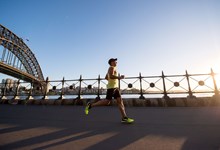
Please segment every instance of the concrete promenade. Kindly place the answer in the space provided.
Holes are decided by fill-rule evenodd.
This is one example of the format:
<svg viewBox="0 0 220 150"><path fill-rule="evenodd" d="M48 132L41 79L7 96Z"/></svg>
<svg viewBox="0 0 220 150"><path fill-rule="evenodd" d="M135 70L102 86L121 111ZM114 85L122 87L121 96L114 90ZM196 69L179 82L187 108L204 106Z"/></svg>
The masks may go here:
<svg viewBox="0 0 220 150"><path fill-rule="evenodd" d="M84 106L32 105L16 105L0 104L0 149L3 150L11 149L22 150L28 150L32 149L37 150L45 149L50 150L62 149L77 150L142 150L220 150L220 107L126 107L128 114L136 120L135 124L120 124L120 119L119 112L116 106L109 106L93 108L88 116L84 115Z"/></svg>

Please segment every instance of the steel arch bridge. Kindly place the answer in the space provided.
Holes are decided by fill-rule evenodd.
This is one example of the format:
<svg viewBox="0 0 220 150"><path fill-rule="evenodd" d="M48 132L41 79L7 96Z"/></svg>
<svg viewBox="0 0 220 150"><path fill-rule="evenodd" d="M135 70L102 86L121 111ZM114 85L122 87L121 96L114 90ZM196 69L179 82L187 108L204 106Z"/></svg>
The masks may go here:
<svg viewBox="0 0 220 150"><path fill-rule="evenodd" d="M20 38L15 34L5 27L0 24L0 73L1 73L12 76L16 78L21 79L28 82L36 82L38 83L44 80L43 74L39 64L34 54L24 42L22 38Z"/></svg>

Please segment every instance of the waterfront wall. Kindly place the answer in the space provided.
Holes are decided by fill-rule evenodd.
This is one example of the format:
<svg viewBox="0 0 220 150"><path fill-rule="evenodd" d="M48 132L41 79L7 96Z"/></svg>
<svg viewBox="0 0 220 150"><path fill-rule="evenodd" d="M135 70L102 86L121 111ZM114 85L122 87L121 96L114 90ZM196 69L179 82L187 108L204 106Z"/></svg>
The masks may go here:
<svg viewBox="0 0 220 150"><path fill-rule="evenodd" d="M131 98L127 98L123 99L124 101L124 105L127 107L196 107L215 106L220 106L220 96L214 96L212 97L198 97L174 98L164 99L166 98L153 98L143 99ZM35 105L60 105L81 106L85 106L88 101L93 102L99 101L96 99L53 99L37 100L31 99L26 101L24 100L7 100L1 101L1 104L6 104ZM115 100L111 100L110 106L116 106L117 104Z"/></svg>

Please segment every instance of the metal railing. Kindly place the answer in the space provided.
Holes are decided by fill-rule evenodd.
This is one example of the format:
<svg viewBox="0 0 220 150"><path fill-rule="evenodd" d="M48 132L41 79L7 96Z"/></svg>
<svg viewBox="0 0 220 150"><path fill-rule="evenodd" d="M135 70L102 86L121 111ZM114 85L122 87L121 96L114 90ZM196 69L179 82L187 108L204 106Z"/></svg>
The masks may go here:
<svg viewBox="0 0 220 150"><path fill-rule="evenodd" d="M119 80L119 87L121 91L123 97L138 98L142 99L154 97L156 98L161 97L165 98L174 97L195 97L199 96L203 97L206 96L210 97L214 95L219 95L219 91L217 83L220 83L219 79L215 80L220 76L217 74L215 74L211 68L211 72L206 74L190 74L186 71L184 75L165 75L163 71L160 76L143 76L139 72L139 76L133 77L127 77L124 79ZM106 93L107 89L106 90L107 81L99 75L97 78L91 79L84 79L81 75L79 79L69 80L65 80L65 77L61 80L56 80L50 81L48 77L45 81L44 87L40 87L39 84L24 82L17 80L16 84L8 83L0 83L0 89L1 99L5 98L10 99L19 99L26 100L34 98L35 99L80 99L84 98L99 99L103 98Z"/></svg>

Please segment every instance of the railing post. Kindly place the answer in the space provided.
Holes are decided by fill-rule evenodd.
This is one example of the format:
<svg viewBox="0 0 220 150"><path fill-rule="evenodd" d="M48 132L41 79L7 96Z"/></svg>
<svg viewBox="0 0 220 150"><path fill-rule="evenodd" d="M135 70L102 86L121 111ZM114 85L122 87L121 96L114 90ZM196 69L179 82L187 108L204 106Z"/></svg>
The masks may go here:
<svg viewBox="0 0 220 150"><path fill-rule="evenodd" d="M211 74L213 81L214 87L214 91L215 95L214 93L215 96L219 96L219 90L218 90L215 78L215 74L212 68L211 70Z"/></svg>
<svg viewBox="0 0 220 150"><path fill-rule="evenodd" d="M164 93L163 91L164 97L166 100L168 97L166 89L165 78L164 72L162 70L162 77L163 85Z"/></svg>
<svg viewBox="0 0 220 150"><path fill-rule="evenodd" d="M175 100L174 99L170 99L170 98L167 94L165 80L166 75L165 77L163 70L162 72L162 76L163 84L164 94L163 99L164 99L166 104L169 106L173 106L177 105L175 104ZM162 104L163 106L165 105L163 104Z"/></svg>
<svg viewBox="0 0 220 150"><path fill-rule="evenodd" d="M81 99L81 86L82 82L81 84L82 80L82 75L80 75L79 84L78 96L77 99Z"/></svg>
<svg viewBox="0 0 220 150"><path fill-rule="evenodd" d="M145 99L145 97L143 95L142 82L142 78L141 73L139 73L139 77L140 85L140 95L139 99Z"/></svg>
<svg viewBox="0 0 220 150"><path fill-rule="evenodd" d="M44 95L42 99L44 99L42 100L48 99L47 94L49 81L49 78L47 76L46 80L45 84L46 82L46 84L44 88Z"/></svg>
<svg viewBox="0 0 220 150"><path fill-rule="evenodd" d="M192 92L189 79L189 75L186 69L186 77L188 85L188 94L190 94L186 97L191 98L195 98L195 97Z"/></svg>
<svg viewBox="0 0 220 150"><path fill-rule="evenodd" d="M122 79L118 79L118 85L119 91L121 89L120 84L120 80ZM118 74L118 77L120 77L120 74Z"/></svg>
<svg viewBox="0 0 220 150"><path fill-rule="evenodd" d="M100 79L101 81L100 76L99 74L98 79L98 91L97 95L96 100L100 100Z"/></svg>
<svg viewBox="0 0 220 150"><path fill-rule="evenodd" d="M60 95L61 96L57 99L61 99L62 101L64 93L64 88L65 78L63 77L62 83L62 87Z"/></svg>

